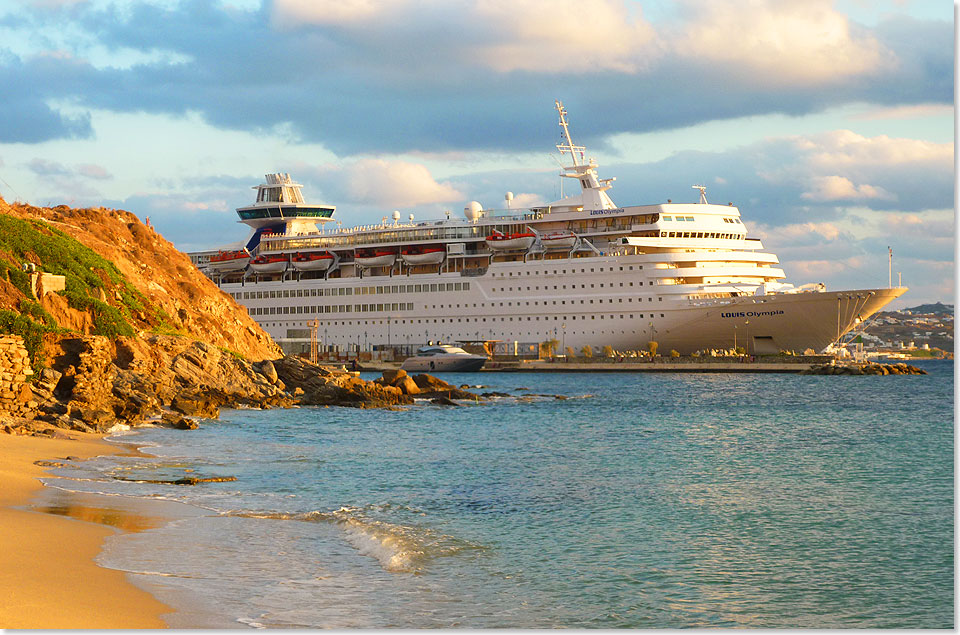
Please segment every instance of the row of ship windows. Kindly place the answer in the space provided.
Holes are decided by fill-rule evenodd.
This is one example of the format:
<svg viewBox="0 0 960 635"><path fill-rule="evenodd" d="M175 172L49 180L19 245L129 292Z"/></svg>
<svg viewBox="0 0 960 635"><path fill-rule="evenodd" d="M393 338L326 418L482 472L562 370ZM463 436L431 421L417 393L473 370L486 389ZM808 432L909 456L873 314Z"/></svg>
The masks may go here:
<svg viewBox="0 0 960 635"><path fill-rule="evenodd" d="M510 292L514 291L514 287L505 288L500 286L499 291L502 292ZM537 291L541 290L539 286L533 287L527 286L525 290L529 291L533 290ZM560 289L566 290L568 285L560 285ZM634 286L634 282L630 281L628 284L629 288ZM644 285L644 281L639 281L638 283L639 287ZM576 289L578 285L570 285L570 289ZM585 284L581 284L579 288L583 289L587 288ZM523 287L517 287L516 291L523 291ZM553 285L553 290L558 290L558 285ZM588 288L595 288L595 284L590 284ZM491 292L497 292L499 288L493 288ZM624 288L624 283L620 281L619 286ZM604 283L600 283L598 287L604 288ZM547 291L550 287L544 286L543 290ZM613 288L615 285L610 282L609 287Z"/></svg>
<svg viewBox="0 0 960 635"><path fill-rule="evenodd" d="M708 232L690 232L660 231L660 237L681 238L707 238L730 239L742 240L746 236L742 234L731 234Z"/></svg>
<svg viewBox="0 0 960 635"><path fill-rule="evenodd" d="M651 319L656 318L656 314L628 314L552 316L544 316L542 322L556 321L564 322L568 320L574 321L630 319L645 319L645 316ZM412 320L400 319L391 320L391 323L401 325L451 323L488 323L488 318L432 318ZM489 322L523 322L542 321L539 316L520 316L514 317L489 318ZM383 320L359 320L355 321L333 321L328 325L357 326L384 324ZM296 325L296 323L288 322L276 322L263 325L267 327L275 327ZM659 317L663 318L664 314L660 312ZM300 325L307 326L305 322Z"/></svg>
<svg viewBox="0 0 960 635"><path fill-rule="evenodd" d="M666 215L662 217L662 221L690 222L694 222L696 217L692 216L672 216ZM724 217L723 220L725 223L738 224L743 224L738 218L732 218Z"/></svg>
<svg viewBox="0 0 960 635"><path fill-rule="evenodd" d="M555 274L559 274L563 275L568 273L567 269L558 270L555 269L551 270L545 270L541 273L545 275ZM532 271L528 270L516 272L516 276L519 277L524 274L527 275L539 275L542 271L536 269ZM501 272L499 273L494 273L492 277L513 277L515 272ZM586 267L578 269L571 268L569 271L570 274L583 273L588 273ZM608 268L599 267L599 273L605 272ZM596 273L595 268L591 266L589 273ZM615 267L609 267L608 272L615 272ZM634 271L634 266L627 266L627 270ZM626 267L620 266L618 271L624 271ZM643 266L637 266L637 270L642 270Z"/></svg>
<svg viewBox="0 0 960 635"><path fill-rule="evenodd" d="M309 314L340 313L384 311L413 311L413 303L384 303L379 304L331 305L309 306L277 307L254 307L249 309L251 315L259 316L268 315Z"/></svg>
<svg viewBox="0 0 960 635"><path fill-rule="evenodd" d="M360 304L297 306L277 307L252 307L248 308L250 315L259 316L270 315L312 314L387 311L408 311L413 310L413 303L385 303L381 304ZM531 306L530 300L523 303L519 302L509 302L490 303L490 306L510 307ZM431 305L431 309L446 309L461 308L460 304L444 305ZM580 299L578 304L595 304L594 298L587 300ZM558 301L542 301L543 306L556 306ZM541 306L541 301L532 301L533 306ZM607 298L607 304L614 304L614 298ZM597 304L604 304L604 298L596 299ZM567 300L559 300L560 305L567 305ZM624 298L617 298L617 303L624 303ZM632 303L635 298L629 297L626 302ZM570 304L574 305L578 302L571 299ZM642 303L642 298L637 298L637 303ZM468 304L464 304L462 308L468 308ZM652 302L653 298L649 296L648 301ZM658 301L662 301L663 297L658 297ZM473 309L478 306L474 302ZM486 302L481 304L486 307Z"/></svg>
<svg viewBox="0 0 960 635"><path fill-rule="evenodd" d="M399 293L445 292L454 291L469 291L471 282L453 283L413 284L355 287L345 287L313 289L296 289L269 291L257 291L230 293L236 299L266 299L304 297L323 297Z"/></svg>

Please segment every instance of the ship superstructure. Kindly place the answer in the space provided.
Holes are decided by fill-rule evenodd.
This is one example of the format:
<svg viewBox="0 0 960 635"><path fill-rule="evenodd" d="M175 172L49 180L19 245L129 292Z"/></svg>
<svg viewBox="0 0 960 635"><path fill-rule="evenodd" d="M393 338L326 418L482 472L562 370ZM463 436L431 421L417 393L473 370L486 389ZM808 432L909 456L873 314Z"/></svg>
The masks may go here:
<svg viewBox="0 0 960 635"><path fill-rule="evenodd" d="M240 303L286 350L300 350L309 339L308 321L317 320L322 344L342 350L369 350L380 345L419 345L431 340L456 341L489 340L536 343L551 339L578 352L585 346L637 350L656 340L661 350L690 351L739 347L756 354L823 349L907 290L902 287L827 292L821 283L795 287L787 282L776 255L765 251L759 239L749 237L737 206L709 204L702 185L698 203L663 203L618 208L608 194L614 179L598 179L598 164L572 142L566 110L556 101L564 141L556 147L572 160L561 176L578 181L580 192L545 205L522 210L491 210L474 201L465 206L463 218L401 222L399 212L375 225L328 229L335 207L304 204L299 185L284 174L267 175L267 182L257 187L257 202L236 211L252 231L245 243L191 255L192 260ZM211 257L242 249L253 260L241 270L211 267Z"/></svg>

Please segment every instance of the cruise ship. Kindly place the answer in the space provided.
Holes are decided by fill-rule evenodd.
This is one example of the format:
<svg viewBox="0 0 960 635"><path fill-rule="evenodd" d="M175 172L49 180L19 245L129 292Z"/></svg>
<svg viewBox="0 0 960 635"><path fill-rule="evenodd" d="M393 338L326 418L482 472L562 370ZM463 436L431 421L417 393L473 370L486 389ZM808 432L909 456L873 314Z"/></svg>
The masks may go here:
<svg viewBox="0 0 960 635"><path fill-rule="evenodd" d="M399 211L375 225L342 228L334 219L335 205L305 203L300 186L286 174L270 174L256 189L256 201L237 210L240 221L252 229L244 242L190 254L193 262L239 303L288 352L303 352L310 345L312 328L324 350L346 352L405 347L410 350L430 342L505 342L513 350L554 339L561 350L610 347L618 351L641 350L656 341L660 352L675 350L682 354L711 349L744 348L748 354L774 354L784 351L823 351L908 289L900 287L828 291L821 282L796 286L787 282L776 255L765 250L760 240L749 236L737 206L707 203L705 188L699 185L699 202L619 206L609 196L614 178L598 178L598 164L573 142L565 108L556 101L562 138L556 149L567 159L560 175L576 183L579 192L546 205L519 210L486 208L475 200L466 205L462 216L415 222L413 215L401 222Z"/></svg>

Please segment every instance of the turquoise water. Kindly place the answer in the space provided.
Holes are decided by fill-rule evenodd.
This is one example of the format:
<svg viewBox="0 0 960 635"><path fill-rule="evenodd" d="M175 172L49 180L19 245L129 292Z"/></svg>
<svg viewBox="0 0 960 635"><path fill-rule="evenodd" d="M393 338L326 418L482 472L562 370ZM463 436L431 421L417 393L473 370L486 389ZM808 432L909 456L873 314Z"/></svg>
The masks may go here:
<svg viewBox="0 0 960 635"><path fill-rule="evenodd" d="M529 397L454 408L420 405L401 412L331 408L229 412L191 432L151 429L122 437L155 457L104 457L63 473L83 480L56 480L57 487L180 500L204 511L142 533L120 535L108 541L100 563L130 572L163 599L200 606L210 625L353 627L952 627L954 623L954 496L953 367L951 362L926 362L930 376L846 377L713 374L468 374L444 378L517 394L549 393L571 398ZM183 487L112 480L184 475L236 476L238 481Z"/></svg>

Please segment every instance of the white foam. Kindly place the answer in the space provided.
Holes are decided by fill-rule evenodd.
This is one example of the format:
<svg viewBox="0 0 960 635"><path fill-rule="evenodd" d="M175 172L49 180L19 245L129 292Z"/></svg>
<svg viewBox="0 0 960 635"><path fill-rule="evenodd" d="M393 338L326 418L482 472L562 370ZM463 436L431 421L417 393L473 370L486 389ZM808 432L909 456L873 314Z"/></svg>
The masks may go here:
<svg viewBox="0 0 960 635"><path fill-rule="evenodd" d="M417 561L423 554L414 541L405 536L399 529L383 524L364 523L355 519L346 519L343 524L346 537L348 542L357 549L359 553L376 558L384 569L391 572L413 572L417 570Z"/></svg>

